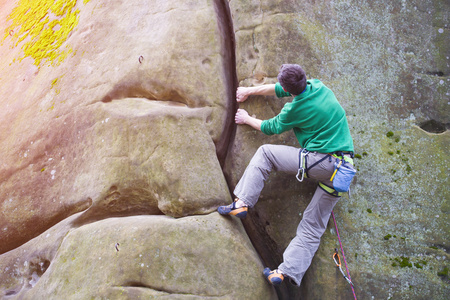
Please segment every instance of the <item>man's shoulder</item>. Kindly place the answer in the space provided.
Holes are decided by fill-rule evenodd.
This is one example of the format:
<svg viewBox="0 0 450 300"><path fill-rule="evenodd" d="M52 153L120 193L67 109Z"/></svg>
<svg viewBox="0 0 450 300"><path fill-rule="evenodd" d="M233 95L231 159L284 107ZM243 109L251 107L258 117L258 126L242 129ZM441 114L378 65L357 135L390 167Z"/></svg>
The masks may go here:
<svg viewBox="0 0 450 300"><path fill-rule="evenodd" d="M312 78L308 80L307 79L307 83L312 84L323 84L321 80L320 79Z"/></svg>
<svg viewBox="0 0 450 300"><path fill-rule="evenodd" d="M307 84L309 84L314 88L325 88L329 89L328 88L320 79L309 79L311 80L307 80Z"/></svg>
<svg viewBox="0 0 450 300"><path fill-rule="evenodd" d="M332 94L334 95L333 91L320 80L318 79L310 79L312 80L308 80L308 81L311 87L311 91L315 92L316 93L324 94L325 95Z"/></svg>

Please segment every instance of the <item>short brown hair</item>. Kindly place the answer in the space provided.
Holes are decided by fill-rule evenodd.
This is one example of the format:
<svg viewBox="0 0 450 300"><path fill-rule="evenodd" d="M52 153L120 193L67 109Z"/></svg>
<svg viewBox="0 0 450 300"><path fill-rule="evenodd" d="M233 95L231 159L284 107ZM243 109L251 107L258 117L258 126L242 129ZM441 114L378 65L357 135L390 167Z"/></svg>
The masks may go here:
<svg viewBox="0 0 450 300"><path fill-rule="evenodd" d="M277 78L279 82L283 89L293 95L298 95L302 93L306 87L306 74L304 70L300 66L296 64L283 64L280 68L279 74L278 74Z"/></svg>

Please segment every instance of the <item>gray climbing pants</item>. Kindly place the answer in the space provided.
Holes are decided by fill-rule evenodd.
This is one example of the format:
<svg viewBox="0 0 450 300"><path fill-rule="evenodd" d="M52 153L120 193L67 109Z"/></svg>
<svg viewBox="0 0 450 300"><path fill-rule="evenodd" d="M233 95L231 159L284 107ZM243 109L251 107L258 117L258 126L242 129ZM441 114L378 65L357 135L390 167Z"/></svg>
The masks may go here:
<svg viewBox="0 0 450 300"><path fill-rule="evenodd" d="M317 187L314 196L304 212L302 219L297 229L296 235L286 249L283 255L283 263L278 268L281 272L289 277L299 286L306 271L309 267L313 257L319 246L321 237L325 231L333 208L340 198L330 195L319 187ZM299 165L299 148L281 145L263 145L257 151L251 160L234 191L235 196L252 208L257 202L265 181L272 170L290 173L296 176ZM312 178L330 186L330 179L334 170L334 160L325 159L308 171L308 178ZM312 152L307 155L307 165L310 166L325 156L326 154Z"/></svg>

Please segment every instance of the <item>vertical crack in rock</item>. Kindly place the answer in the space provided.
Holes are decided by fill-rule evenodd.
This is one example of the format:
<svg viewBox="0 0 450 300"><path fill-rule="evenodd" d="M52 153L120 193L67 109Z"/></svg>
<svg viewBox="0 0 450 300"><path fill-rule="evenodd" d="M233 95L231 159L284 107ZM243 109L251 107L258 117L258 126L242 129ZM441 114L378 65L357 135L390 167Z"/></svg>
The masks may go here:
<svg viewBox="0 0 450 300"><path fill-rule="evenodd" d="M233 138L236 127L234 124L234 114L237 109L237 104L235 100L235 93L238 83L236 71L235 39L232 18L228 1L222 0L214 0L214 6L217 17L220 36L223 61L224 79L226 86L228 106L228 116L224 122L224 130L222 135L216 146L216 153L221 166L223 168L229 145Z"/></svg>

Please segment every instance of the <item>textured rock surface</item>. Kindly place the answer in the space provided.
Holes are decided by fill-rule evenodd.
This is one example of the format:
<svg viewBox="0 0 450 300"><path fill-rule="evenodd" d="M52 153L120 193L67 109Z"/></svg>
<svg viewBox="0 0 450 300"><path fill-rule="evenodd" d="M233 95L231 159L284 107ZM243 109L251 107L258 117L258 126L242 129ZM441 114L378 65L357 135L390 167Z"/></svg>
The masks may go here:
<svg viewBox="0 0 450 300"><path fill-rule="evenodd" d="M6 299L31 299L36 297L59 299L165 297L177 298L272 299L277 297L260 276L263 264L276 268L316 187L314 182L297 183L296 179L279 173L272 174L255 209L251 210L243 229L239 221L210 214L219 204L231 202L230 193L256 149L266 143L298 145L292 133L269 137L244 126L233 127L235 85L254 85L275 82L279 66L285 62L302 64L310 78L319 78L331 87L346 110L356 148L358 173L350 198L344 197L335 210L357 296L362 299L444 299L449 292L448 263L450 197L448 189L449 133L449 4L443 1L293 1L284 0L270 1L111 1L32 1L32 10L22 10L25 1L0 0L0 152L2 156L0 163L0 295ZM330 258L338 243L332 223L300 288L283 285L276 291L281 299L350 299L352 292ZM240 106L262 119L273 117L289 99L256 97ZM244 235L248 234L256 251Z"/></svg>
<svg viewBox="0 0 450 300"><path fill-rule="evenodd" d="M448 169L450 137L446 128L450 122L449 95L449 5L443 1L349 2L345 1L230 1L236 35L237 53L237 72L240 85L254 85L275 82L278 69L282 63L298 63L304 67L309 78L319 78L332 89L346 110L357 153L360 158L355 160L359 171L354 182L351 199L344 197L335 210L357 295L363 299L419 299L425 297L444 299L449 292L448 277L437 275L448 266L449 214ZM257 249L268 265L275 267L280 263L282 252L294 234L302 213L311 198L316 183L310 182L299 185L295 179L282 174L273 174L269 179L258 204L244 224ZM352 299L352 292L330 258L338 246L334 225L330 222L329 229L300 289L285 287L278 292L283 298L330 299ZM226 169L229 182L234 186L252 155L261 144L270 143L298 145L292 133L277 137L267 137L247 127L238 127ZM240 106L261 119L273 117L287 101L269 97L256 97Z"/></svg>
<svg viewBox="0 0 450 300"><path fill-rule="evenodd" d="M164 216L136 216L120 218L112 218L92 223L70 231L65 237L55 236L52 228L41 236L38 246L40 250L32 250L36 246L31 242L5 254L3 259L2 268L16 271L16 277L10 276L7 283L11 288L5 292L22 299L35 299L36 295L50 299L148 299L152 297L169 297L173 299L211 298L220 299L267 299L274 298L275 293L265 282L260 274L262 266L239 221L229 218L224 218L215 213L207 216L196 216L177 219ZM42 241L44 238L60 245L57 254L50 250L53 246ZM237 270L240 278L246 278L245 282L236 278ZM227 257L226 263L216 257ZM23 253L16 262L17 252ZM55 226L63 229L64 222Z"/></svg>
<svg viewBox="0 0 450 300"><path fill-rule="evenodd" d="M65 43L74 50L60 65L42 63L36 66L32 57L27 56L21 61L13 61L21 52L19 47L11 48L15 36L7 36L2 48L2 84L0 88L2 107L1 147L3 155L0 196L3 201L1 224L1 238L10 241L1 245L2 252L12 249L73 213L90 208L82 219L97 219L115 215L146 214L165 214L176 217L210 212L220 203L228 202L230 198L219 160L228 139L224 132L231 121L226 118L231 111L230 90L225 50L213 3L188 2L182 5L172 1L144 5L139 2L119 1L111 5L107 2L94 1L84 4L79 1L79 23Z"/></svg>

